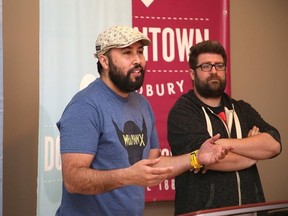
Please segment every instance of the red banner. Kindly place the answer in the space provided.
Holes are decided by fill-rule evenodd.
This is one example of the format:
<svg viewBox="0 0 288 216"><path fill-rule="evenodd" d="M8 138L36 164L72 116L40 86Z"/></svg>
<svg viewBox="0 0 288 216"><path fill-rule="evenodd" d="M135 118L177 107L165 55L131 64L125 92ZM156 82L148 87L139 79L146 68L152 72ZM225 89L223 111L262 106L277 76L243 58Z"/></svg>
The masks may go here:
<svg viewBox="0 0 288 216"><path fill-rule="evenodd" d="M145 52L147 63L145 82L139 92L147 97L150 102L155 113L158 133L162 151L162 155L171 155L170 149L167 140L167 120L168 112L178 98L192 88L192 82L189 73L189 67L188 60L189 48L194 44L208 39L217 40L221 42L225 48L228 56L227 75L227 83L226 92L230 95L230 66L229 55L230 51L229 42L229 0L132 0L132 17L133 26L145 34L151 39L152 43ZM146 193L146 201L174 200L174 179L169 179L157 186L147 188Z"/></svg>

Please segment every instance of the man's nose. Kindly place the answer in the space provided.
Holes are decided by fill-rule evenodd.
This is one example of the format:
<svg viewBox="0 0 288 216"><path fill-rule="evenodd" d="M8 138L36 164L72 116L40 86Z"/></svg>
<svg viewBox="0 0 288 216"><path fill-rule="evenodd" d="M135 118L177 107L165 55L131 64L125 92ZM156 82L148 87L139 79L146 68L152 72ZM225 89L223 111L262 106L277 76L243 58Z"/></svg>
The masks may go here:
<svg viewBox="0 0 288 216"><path fill-rule="evenodd" d="M212 65L210 72L211 73L216 73L217 72L216 67L216 65Z"/></svg>
<svg viewBox="0 0 288 216"><path fill-rule="evenodd" d="M141 58L140 57L137 53L133 55L133 62L134 64L137 63L139 64L141 62Z"/></svg>

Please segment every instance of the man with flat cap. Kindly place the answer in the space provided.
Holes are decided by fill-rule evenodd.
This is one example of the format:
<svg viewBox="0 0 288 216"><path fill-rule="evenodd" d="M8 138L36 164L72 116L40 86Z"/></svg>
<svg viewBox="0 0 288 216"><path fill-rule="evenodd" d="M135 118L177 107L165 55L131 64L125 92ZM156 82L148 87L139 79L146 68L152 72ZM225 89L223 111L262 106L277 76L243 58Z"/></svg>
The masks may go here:
<svg viewBox="0 0 288 216"><path fill-rule="evenodd" d="M144 47L151 43L148 37L133 28L125 26L114 26L99 34L96 43L96 57L98 61L97 65L100 76L87 87L76 94L66 107L61 118L57 124L60 134L60 146L62 165L63 187L61 204L56 213L57 216L67 215L71 216L110 215L119 215L132 216L143 215L145 200L145 187L157 185L166 179L188 170L198 171L201 166L216 163L226 155L229 149L215 145L215 141L220 137L217 135L207 140L198 151L175 157L168 157L160 156L159 143L155 126L155 119L151 107L146 98L135 91L139 89L143 83L144 78L146 61L143 52Z"/></svg>

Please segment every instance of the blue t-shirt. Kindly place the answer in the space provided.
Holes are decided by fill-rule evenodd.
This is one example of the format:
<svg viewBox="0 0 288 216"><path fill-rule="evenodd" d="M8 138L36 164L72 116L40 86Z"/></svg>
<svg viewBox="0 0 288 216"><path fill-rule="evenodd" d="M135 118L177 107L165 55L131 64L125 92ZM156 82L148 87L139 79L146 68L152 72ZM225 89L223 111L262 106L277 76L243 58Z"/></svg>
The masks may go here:
<svg viewBox="0 0 288 216"><path fill-rule="evenodd" d="M85 153L95 155L90 168L100 170L107 170L123 168L130 166L142 159L148 158L150 149L159 148L159 143L155 125L155 120L153 112L150 105L145 97L135 92L130 93L127 98L123 98L110 89L101 79L97 79L86 88L75 95L65 109L61 118L57 124L60 132L60 147L61 153ZM143 215L144 203L144 187L138 186L127 186L97 195L70 194L63 185L62 200L56 215L83 215L87 216L94 215Z"/></svg>

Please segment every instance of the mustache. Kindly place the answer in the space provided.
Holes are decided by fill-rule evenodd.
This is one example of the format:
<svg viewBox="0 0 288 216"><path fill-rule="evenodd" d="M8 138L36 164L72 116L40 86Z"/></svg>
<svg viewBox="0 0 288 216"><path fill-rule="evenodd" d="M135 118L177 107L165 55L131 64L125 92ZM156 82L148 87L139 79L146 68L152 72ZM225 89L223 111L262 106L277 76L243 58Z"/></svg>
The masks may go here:
<svg viewBox="0 0 288 216"><path fill-rule="evenodd" d="M140 64L135 64L133 68L134 69L141 69L142 72L144 69Z"/></svg>
<svg viewBox="0 0 288 216"><path fill-rule="evenodd" d="M209 81L212 80L216 80L214 79L221 81L221 78L216 74L211 74L208 78L207 80Z"/></svg>
<svg viewBox="0 0 288 216"><path fill-rule="evenodd" d="M144 73L144 68L139 64L135 64L131 69L130 68L128 72L129 74L133 72L133 70L138 69L140 69L141 73Z"/></svg>

